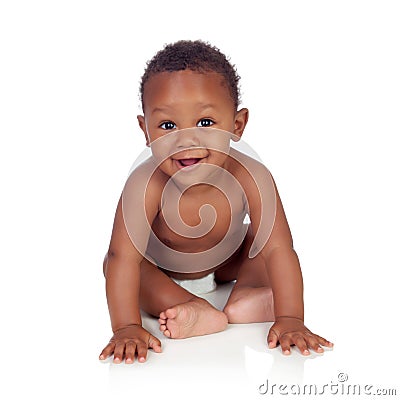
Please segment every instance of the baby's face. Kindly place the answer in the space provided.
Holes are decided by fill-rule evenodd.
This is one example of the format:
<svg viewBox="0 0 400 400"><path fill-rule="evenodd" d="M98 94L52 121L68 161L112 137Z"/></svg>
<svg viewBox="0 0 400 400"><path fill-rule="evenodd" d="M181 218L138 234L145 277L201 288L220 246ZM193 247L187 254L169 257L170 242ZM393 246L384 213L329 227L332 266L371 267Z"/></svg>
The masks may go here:
<svg viewBox="0 0 400 400"><path fill-rule="evenodd" d="M148 144L159 144L158 148L164 150L169 156L158 166L162 171L170 176L185 168L192 169L194 164L203 163L225 167L231 137L240 137L247 121L247 109L236 112L230 93L222 76L214 72L202 73L185 70L174 72L162 72L151 77L145 84L143 97L144 109L144 117L138 117L141 128L145 133ZM210 134L200 134L208 128L216 128L210 130ZM199 127L203 129L186 129Z"/></svg>

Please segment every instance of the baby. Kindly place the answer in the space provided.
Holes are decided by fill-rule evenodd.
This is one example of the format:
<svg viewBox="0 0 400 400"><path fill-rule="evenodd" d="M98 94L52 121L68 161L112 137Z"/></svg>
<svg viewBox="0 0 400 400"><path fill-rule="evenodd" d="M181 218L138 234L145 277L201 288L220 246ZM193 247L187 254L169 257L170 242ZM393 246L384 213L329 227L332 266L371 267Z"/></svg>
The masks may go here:
<svg viewBox="0 0 400 400"><path fill-rule="evenodd" d="M114 362L144 362L149 348L161 353L161 342L142 327L140 309L159 318L160 330L168 338L184 338L223 331L229 323L246 323L274 321L267 338L270 349L280 345L284 354L290 354L291 345L296 345L302 354L309 355L311 349L319 353L323 352L322 346L333 347L332 343L313 333L304 325L303 290L302 276L298 258L293 248L291 234L275 184L267 168L259 161L234 148L230 143L239 141L247 124L249 112L246 108L239 109L238 76L235 69L218 49L200 41L180 41L164 47L148 64L141 83L143 115L137 117L152 154L133 170L127 181L117 207L109 249L104 261L107 298L114 336L100 354L102 361L114 353ZM216 283L236 281L224 309L220 312L200 295L215 289Z"/></svg>

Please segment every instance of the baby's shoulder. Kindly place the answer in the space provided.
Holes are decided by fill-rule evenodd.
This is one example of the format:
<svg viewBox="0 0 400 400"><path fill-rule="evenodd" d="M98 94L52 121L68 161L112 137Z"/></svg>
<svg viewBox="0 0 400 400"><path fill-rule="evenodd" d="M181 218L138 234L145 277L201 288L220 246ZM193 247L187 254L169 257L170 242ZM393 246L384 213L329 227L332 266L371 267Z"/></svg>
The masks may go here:
<svg viewBox="0 0 400 400"><path fill-rule="evenodd" d="M158 182L166 179L165 175L159 168L155 159L151 155L130 171L130 175L137 179L141 181L152 181L154 180Z"/></svg>
<svg viewBox="0 0 400 400"><path fill-rule="evenodd" d="M145 195L145 198L161 198L162 189L165 185L165 176L158 168L152 157L150 157L138 165L132 170L131 170L123 191L129 190L129 192L133 193L137 196L141 196Z"/></svg>
<svg viewBox="0 0 400 400"><path fill-rule="evenodd" d="M245 153L231 147L230 156L233 158L235 167L235 172L244 178L249 178L251 177L257 181L257 180L270 175L268 168L259 160Z"/></svg>

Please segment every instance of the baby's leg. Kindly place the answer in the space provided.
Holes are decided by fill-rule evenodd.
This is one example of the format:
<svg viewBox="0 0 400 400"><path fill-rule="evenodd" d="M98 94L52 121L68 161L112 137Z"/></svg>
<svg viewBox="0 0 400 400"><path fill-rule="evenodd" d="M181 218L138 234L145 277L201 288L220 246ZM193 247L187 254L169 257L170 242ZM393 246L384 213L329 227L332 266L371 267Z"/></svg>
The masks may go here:
<svg viewBox="0 0 400 400"><path fill-rule="evenodd" d="M169 277L156 266L144 258L141 264L140 279L141 277L140 288L140 308L153 316L159 317L160 313L166 309L180 303L185 303L193 299L195 296L184 289L171 280L171 278Z"/></svg>
<svg viewBox="0 0 400 400"><path fill-rule="evenodd" d="M224 330L227 325L227 316L222 312L216 309L209 303L205 300L194 295L184 289L173 281L148 260L144 259L141 264L141 274L140 305L143 310L154 316L159 316L160 329L166 337L175 338L183 338L214 333Z"/></svg>
<svg viewBox="0 0 400 400"><path fill-rule="evenodd" d="M225 306L223 311L227 315L229 323L246 323L274 321L274 311L273 296L268 277L267 270L264 260L259 255L251 259L247 257L249 245L251 241L250 235L246 235L246 242L240 255L230 266L222 267L226 270L217 271L216 277L223 281L224 276L232 278L232 272L236 272L236 282Z"/></svg>

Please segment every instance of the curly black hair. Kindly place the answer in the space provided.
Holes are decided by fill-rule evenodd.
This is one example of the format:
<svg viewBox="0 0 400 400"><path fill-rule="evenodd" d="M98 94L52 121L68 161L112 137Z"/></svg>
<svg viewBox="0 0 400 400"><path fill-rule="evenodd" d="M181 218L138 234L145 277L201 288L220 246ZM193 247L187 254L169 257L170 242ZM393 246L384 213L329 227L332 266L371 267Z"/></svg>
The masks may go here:
<svg viewBox="0 0 400 400"><path fill-rule="evenodd" d="M239 83L240 77L237 73L235 66L230 63L229 60L218 48L200 40L193 41L187 40L181 40L174 43L168 44L161 50L148 62L140 83L140 99L143 107L143 100L144 86L151 76L163 72L168 72L179 71L188 69L192 71L201 72L215 72L221 74L225 80L233 101L236 110L240 102L240 96Z"/></svg>

